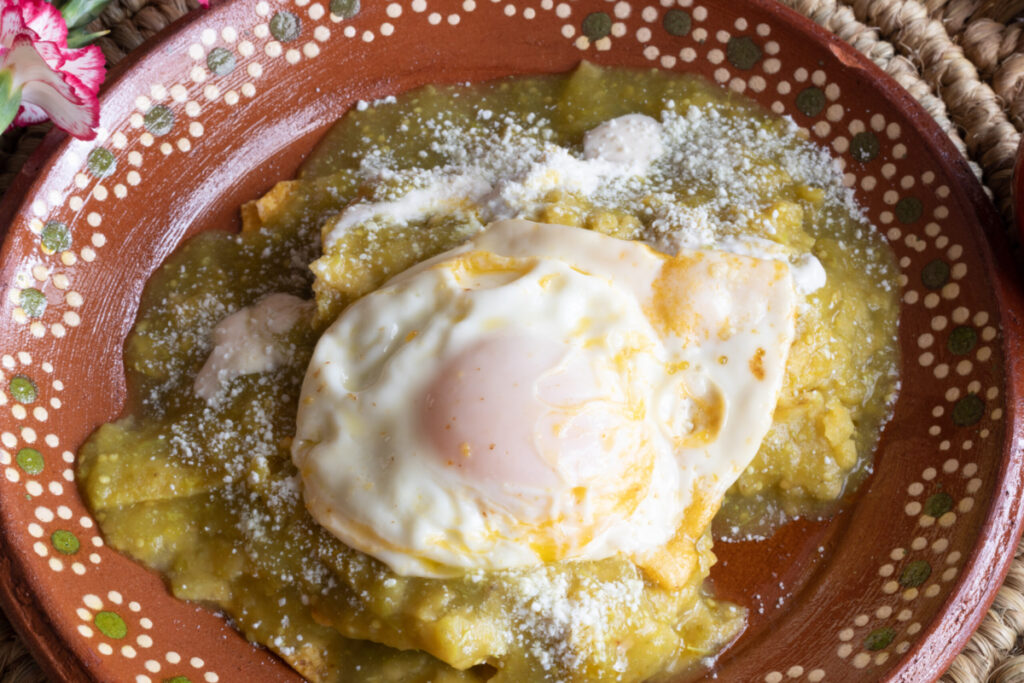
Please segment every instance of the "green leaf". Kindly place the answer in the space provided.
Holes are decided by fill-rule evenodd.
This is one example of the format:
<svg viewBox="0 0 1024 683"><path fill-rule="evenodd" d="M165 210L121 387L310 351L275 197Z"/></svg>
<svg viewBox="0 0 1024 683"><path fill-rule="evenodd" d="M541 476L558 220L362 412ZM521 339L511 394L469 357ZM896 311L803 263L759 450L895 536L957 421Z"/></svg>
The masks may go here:
<svg viewBox="0 0 1024 683"><path fill-rule="evenodd" d="M65 20L69 32L84 26L88 24L99 16L105 8L109 0L70 0L60 9L61 13ZM70 40L69 41L69 47L71 47Z"/></svg>
<svg viewBox="0 0 1024 683"><path fill-rule="evenodd" d="M14 87L12 72L8 69L0 70L0 132L4 131L11 125L18 111L21 101L21 89Z"/></svg>
<svg viewBox="0 0 1024 683"><path fill-rule="evenodd" d="M67 43L69 48L79 48L87 45L99 38L108 34L109 30L105 30L89 33L80 30L69 32Z"/></svg>

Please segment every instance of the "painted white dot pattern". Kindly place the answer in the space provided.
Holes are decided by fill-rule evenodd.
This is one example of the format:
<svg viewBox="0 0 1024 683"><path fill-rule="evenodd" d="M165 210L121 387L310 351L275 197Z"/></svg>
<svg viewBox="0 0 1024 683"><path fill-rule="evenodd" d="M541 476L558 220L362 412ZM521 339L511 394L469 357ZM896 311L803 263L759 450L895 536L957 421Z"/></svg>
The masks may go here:
<svg viewBox="0 0 1024 683"><path fill-rule="evenodd" d="M534 6L513 2L494 3L508 21L530 20L545 12L558 19L557 31L580 50L610 50L613 38L636 48L650 63L668 69L704 61L714 66L713 78L735 92L774 93L766 104L777 112L795 112L793 100L807 88L816 88L823 104L815 120L802 122L806 131L838 154L850 188L880 199L889 208L878 216L894 246L907 253L900 259L902 302L929 310L928 328L914 331L918 354L912 361L948 387L945 405L933 405L927 430L938 442L934 464L905 486L906 498L895 505L917 521L917 531L876 570L880 593L911 604L896 617L908 622L918 599L937 597L956 574L957 554L950 567L919 586L904 586L903 577L908 561L950 562L950 537L961 521L976 511L984 483L973 460L1001 417L998 387L985 388L976 379L991 363L998 347L997 321L990 324L988 314L959 304L970 277L960 244L951 243L948 226L951 190L930 171L907 173L899 161L907 155L903 126L880 113L856 114L826 69L793 65L768 25L740 16L713 30L700 25L709 20L709 10L688 0L649 3L610 2L611 35L593 42L581 32L582 13L570 3L544 0ZM405 29L406 22L447 31L493 3L469 0L453 5L461 14L430 0L386 3L375 22L332 16L319 1L291 0L303 23L299 38L292 43L272 34L271 17L280 7L264 1L253 4L253 26L207 27L191 36L186 55L194 62L173 82L152 83L134 98L135 113L96 138L118 152L119 168L114 178L98 180L83 170L71 182L80 192L67 200L67 207L82 215L87 226L100 229L107 212L144 182L142 170L168 156L194 153L212 116L260 95L257 85L272 68L288 68L319 57L332 36L344 36L374 46ZM76 270L102 258L108 235L88 231L67 251L47 256L27 272L35 282L51 285L62 299L46 322L29 320L23 309L11 315L36 337L73 335L88 317L89 302L74 284ZM5 452L4 481L36 498L27 532L36 542L35 553L54 571L86 572L87 564L56 555L47 540L55 525L73 523L75 512L61 500L75 488L55 480L28 479ZM893 607L888 604L870 608L839 632L840 656L855 669L881 665L910 647L917 630L907 630L883 652L866 652L860 644L878 620L890 619ZM40 444L35 430L52 431L62 404L56 397L30 407L14 403L8 411L15 420L36 426L0 435L4 447L13 451L20 444ZM140 650L154 647L153 638L140 636L130 644L101 644L97 652L137 660L141 672L160 673L159 648L147 660ZM966 437L952 422L964 410L956 405L970 395L983 398L985 427ZM666 8L686 7L694 26L668 49L662 23ZM158 102L179 113L173 135L156 137L146 125L145 114ZM730 57L730 41L751 37L763 52L754 69L739 69ZM783 666L766 674L764 680L825 680L826 671L803 663ZM858 170L846 160L861 134L875 135L880 147L879 157ZM51 191L44 201L31 203L33 233L40 234L47 211L61 206L62 193ZM238 64L225 80L206 61L218 47L230 49ZM958 326L972 326L977 341L966 355L953 354L950 338ZM934 288L921 281L921 267L937 259L949 266L943 282ZM104 597L109 606L123 606L127 598L114 591ZM921 202L921 217L910 222L903 220L917 209L907 198ZM97 638L93 628L84 622L78 629L83 638ZM48 448L58 448L58 436L48 434L41 438ZM83 544L102 548L101 538L82 535ZM202 661L185 653L180 660L202 669ZM219 676L207 670L202 679L215 683ZM81 529L92 529L91 519L81 516ZM100 564L99 553L88 555L89 565ZM70 467L61 473L68 483L74 479ZM949 491L951 502L934 498ZM0 391L0 406L9 401Z"/></svg>

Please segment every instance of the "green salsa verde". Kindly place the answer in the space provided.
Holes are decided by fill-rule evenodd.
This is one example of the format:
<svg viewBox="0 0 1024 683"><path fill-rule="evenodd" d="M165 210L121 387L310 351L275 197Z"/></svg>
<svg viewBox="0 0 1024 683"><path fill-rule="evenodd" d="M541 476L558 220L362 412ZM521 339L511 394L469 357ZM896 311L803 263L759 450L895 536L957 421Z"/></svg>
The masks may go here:
<svg viewBox="0 0 1024 683"><path fill-rule="evenodd" d="M734 639L744 624L744 609L714 599L702 586L714 562L710 530L703 526L688 538L694 569L684 585L666 588L623 556L588 562L554 562L534 569L478 572L447 580L400 576L374 558L347 547L318 525L304 508L300 481L290 456L299 391L319 333L349 304L401 270L459 244L482 226L474 206L446 210L406 223L358 226L324 248L320 242L349 202L395 196L415 185L415 175L369 173L374 163L397 169L430 169L452 163L454 150L495 155L499 147L557 144L579 153L583 134L604 121L629 113L646 113L687 134L670 169L613 196L552 191L521 217L658 243L667 215L709 221L716 240L748 235L818 259L828 277L801 308L774 422L755 459L728 493L717 522L739 533L761 533L786 516L822 514L870 470L870 455L897 391L896 265L885 242L860 216L821 152L799 137L791 124L694 77L663 72L597 68L586 63L569 75L507 79L473 86L428 87L344 115L306 162L297 180L282 182L264 197L243 207L243 233L209 232L186 242L147 284L124 354L130 400L124 417L97 430L80 452L78 482L110 545L163 574L174 596L222 608L249 640L266 645L312 681L646 680L698 665ZM228 315L277 291L316 301L316 308L275 341L286 352L275 369L231 378L215 402L197 397L192 384L209 355L214 327Z"/></svg>

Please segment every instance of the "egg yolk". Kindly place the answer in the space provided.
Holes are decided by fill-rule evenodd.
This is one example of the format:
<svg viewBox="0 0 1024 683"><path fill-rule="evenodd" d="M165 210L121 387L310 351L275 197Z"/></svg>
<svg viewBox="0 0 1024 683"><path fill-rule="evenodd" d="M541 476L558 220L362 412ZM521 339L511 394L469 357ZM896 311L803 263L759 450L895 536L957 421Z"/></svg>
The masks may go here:
<svg viewBox="0 0 1024 683"><path fill-rule="evenodd" d="M421 428L434 447L430 450L443 466L459 469L460 479L487 493L488 501L523 522L551 521L596 493L599 507L633 507L639 497L634 475L645 472L644 424L624 401L607 401L607 382L564 343L523 335L491 337L477 342L442 366L424 393L419 418Z"/></svg>
<svg viewBox="0 0 1024 683"><path fill-rule="evenodd" d="M559 344L537 338L515 336L490 338L476 343L452 359L439 370L425 392L420 413L421 428L432 442L434 455L446 466L462 469L464 476L480 483L529 485L541 488L552 488L560 484L550 464L544 461L534 446L533 426L540 421L545 408L535 397L536 380L556 364L564 353Z"/></svg>

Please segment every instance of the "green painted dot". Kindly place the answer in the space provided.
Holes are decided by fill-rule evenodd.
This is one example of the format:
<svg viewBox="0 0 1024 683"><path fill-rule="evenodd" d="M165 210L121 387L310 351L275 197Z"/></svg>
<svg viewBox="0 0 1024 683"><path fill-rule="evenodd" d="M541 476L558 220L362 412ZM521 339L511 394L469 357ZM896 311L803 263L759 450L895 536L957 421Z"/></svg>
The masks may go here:
<svg viewBox="0 0 1024 683"><path fill-rule="evenodd" d="M895 214L898 220L904 224L911 223L919 219L923 212L923 205L921 201L915 197L904 197L896 205L895 210Z"/></svg>
<svg viewBox="0 0 1024 683"><path fill-rule="evenodd" d="M76 553L80 549L80 544L79 540L75 534L69 531L63 530L56 530L51 536L51 543L55 549L62 554L69 555Z"/></svg>
<svg viewBox="0 0 1024 683"><path fill-rule="evenodd" d="M110 175L116 170L116 159L113 153L108 149L101 147L97 147L90 151L87 158L87 168L94 177L101 178Z"/></svg>
<svg viewBox="0 0 1024 683"><path fill-rule="evenodd" d="M330 5L330 10L333 15L346 19L350 19L358 14L360 10L360 0L331 0Z"/></svg>
<svg viewBox="0 0 1024 683"><path fill-rule="evenodd" d="M175 677L163 679L163 683L192 683L188 677L184 676L173 676Z"/></svg>
<svg viewBox="0 0 1024 683"><path fill-rule="evenodd" d="M935 259L923 267L921 277L922 283L928 288L933 290L940 289L948 282L950 275L950 268L948 264L940 259Z"/></svg>
<svg viewBox="0 0 1024 683"><path fill-rule="evenodd" d="M762 57L762 52L760 47L748 36L732 37L728 42L726 48L726 55L729 62L738 69L747 70L752 68Z"/></svg>
<svg viewBox="0 0 1024 683"><path fill-rule="evenodd" d="M13 398L20 403L27 404L34 402L37 398L38 394L38 390L36 385L32 379L24 375L16 375L9 381L9 391Z"/></svg>
<svg viewBox="0 0 1024 683"><path fill-rule="evenodd" d="M162 136L168 133L172 129L174 122L174 114L170 108L162 104L156 104L149 109L144 117L144 124L147 130L154 136Z"/></svg>
<svg viewBox="0 0 1024 683"><path fill-rule="evenodd" d="M670 35L677 36L685 36L690 32L692 25L692 19L690 14L685 11L677 9L667 11L663 20L663 27Z"/></svg>
<svg viewBox="0 0 1024 683"><path fill-rule="evenodd" d="M797 96L796 101L796 105L799 111L807 116L812 117L819 115L824 108L826 103L826 97L823 91L819 87L812 86L802 90Z"/></svg>
<svg viewBox="0 0 1024 683"><path fill-rule="evenodd" d="M589 40L594 41L598 40L607 36L611 33L612 21L609 15L604 12L594 12L587 15L583 20L581 26L582 32Z"/></svg>
<svg viewBox="0 0 1024 683"><path fill-rule="evenodd" d="M945 492L939 492L929 497L926 501L924 507L924 513L932 517L937 518L952 510L954 502L952 496Z"/></svg>
<svg viewBox="0 0 1024 683"><path fill-rule="evenodd" d="M282 42L287 42L295 40L299 35L301 26L301 22L297 15L288 11L281 10L275 13L271 19L269 25L271 34L278 40Z"/></svg>
<svg viewBox="0 0 1024 683"><path fill-rule="evenodd" d="M955 425L960 426L969 426L978 422L981 418L984 412L984 402L975 394L968 394L955 403L952 413L952 419Z"/></svg>
<svg viewBox="0 0 1024 683"><path fill-rule="evenodd" d="M911 588L920 586L928 579L931 574L932 568L928 562L922 560L918 560L909 563L904 569L900 576L899 581L900 585Z"/></svg>
<svg viewBox="0 0 1024 683"><path fill-rule="evenodd" d="M45 296L40 290L33 288L26 288L20 292L19 302L21 309L30 317L37 318L42 316L47 306L47 301Z"/></svg>
<svg viewBox="0 0 1024 683"><path fill-rule="evenodd" d="M207 55L207 65L211 72L219 76L224 76L231 73L234 69L236 65L236 60L234 54L230 51L222 47L216 47Z"/></svg>
<svg viewBox="0 0 1024 683"><path fill-rule="evenodd" d="M872 631L865 637L863 645L866 650L873 651L881 650L888 646L895 639L895 630L890 627L882 627Z"/></svg>
<svg viewBox="0 0 1024 683"><path fill-rule="evenodd" d="M71 246L71 235L67 226L59 221L51 220L46 223L43 228L40 235L40 239L44 252L50 254L61 251L65 251Z"/></svg>
<svg viewBox="0 0 1024 683"><path fill-rule="evenodd" d="M94 623L98 630L106 636L113 639L123 639L127 634L127 627L124 621L118 614L108 611L101 611L96 614L94 618Z"/></svg>
<svg viewBox="0 0 1024 683"><path fill-rule="evenodd" d="M850 145L851 156L858 162L865 163L872 160L877 157L880 151L880 147L878 139L872 132L864 131L853 136Z"/></svg>
<svg viewBox="0 0 1024 683"><path fill-rule="evenodd" d="M31 448L22 448L17 453L15 459L18 465L26 474L33 475L38 475L44 470L44 460L42 455L38 450Z"/></svg>
<svg viewBox="0 0 1024 683"><path fill-rule="evenodd" d="M954 355L963 355L972 351L976 345L978 337L976 330L972 327L968 326L958 326L951 331L947 343L947 347Z"/></svg>

